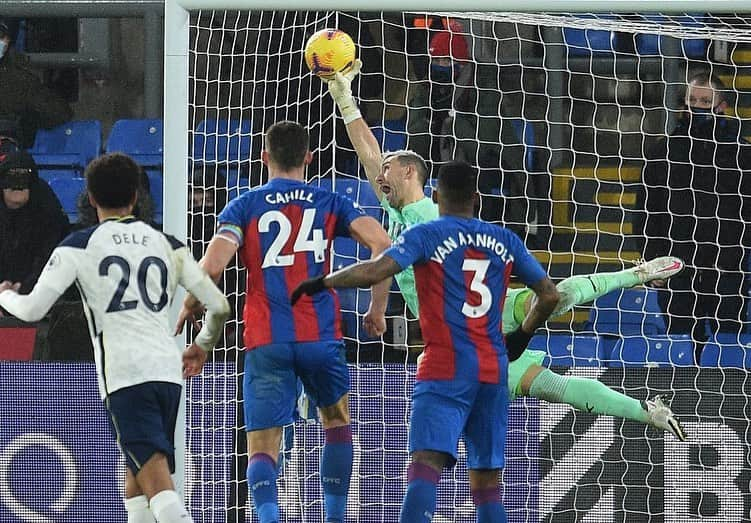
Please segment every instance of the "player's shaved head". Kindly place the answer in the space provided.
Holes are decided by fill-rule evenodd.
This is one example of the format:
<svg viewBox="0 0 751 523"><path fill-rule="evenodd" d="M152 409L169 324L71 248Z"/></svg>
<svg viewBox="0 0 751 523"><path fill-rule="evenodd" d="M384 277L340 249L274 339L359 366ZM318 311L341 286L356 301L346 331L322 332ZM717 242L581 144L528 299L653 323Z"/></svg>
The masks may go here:
<svg viewBox="0 0 751 523"><path fill-rule="evenodd" d="M412 166L418 174L418 179L422 186L426 184L428 177L428 168L426 162L420 155L413 151L409 150L400 150L396 151L384 153L383 162L392 161L395 159L403 166Z"/></svg>
<svg viewBox="0 0 751 523"><path fill-rule="evenodd" d="M87 190L98 206L107 209L121 209L134 203L140 180L142 168L127 155L120 153L112 153L103 155L95 159L87 166L85 173Z"/></svg>
<svg viewBox="0 0 751 523"><path fill-rule="evenodd" d="M306 155L309 150L309 135L306 129L301 125L295 122L289 121L281 121L270 126L267 130L265 136L265 149L269 156L270 161L283 171L289 171L296 168L302 167L305 162Z"/></svg>
<svg viewBox="0 0 751 523"><path fill-rule="evenodd" d="M437 189L441 197L447 203L454 206L474 205L477 183L477 174L475 169L467 163L462 161L452 161L442 165L438 172L438 182Z"/></svg>

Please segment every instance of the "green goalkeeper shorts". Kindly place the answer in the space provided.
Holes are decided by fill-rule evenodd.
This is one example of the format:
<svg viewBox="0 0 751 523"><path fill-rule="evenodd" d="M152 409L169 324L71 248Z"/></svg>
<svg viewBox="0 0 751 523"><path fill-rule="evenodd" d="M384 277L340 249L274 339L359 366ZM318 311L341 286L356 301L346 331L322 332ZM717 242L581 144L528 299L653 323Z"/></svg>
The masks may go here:
<svg viewBox="0 0 751 523"><path fill-rule="evenodd" d="M514 311L518 300L526 300L530 293L532 293L531 289L524 287L520 288L514 289L508 289L506 295L502 312L502 329L504 334L517 330L521 326L515 319Z"/></svg>
<svg viewBox="0 0 751 523"><path fill-rule="evenodd" d="M510 401L512 401L517 397L522 395L521 390L521 382L522 378L529 368L535 365L541 366L547 354L545 351L526 349L518 359L510 363L508 369L508 388Z"/></svg>

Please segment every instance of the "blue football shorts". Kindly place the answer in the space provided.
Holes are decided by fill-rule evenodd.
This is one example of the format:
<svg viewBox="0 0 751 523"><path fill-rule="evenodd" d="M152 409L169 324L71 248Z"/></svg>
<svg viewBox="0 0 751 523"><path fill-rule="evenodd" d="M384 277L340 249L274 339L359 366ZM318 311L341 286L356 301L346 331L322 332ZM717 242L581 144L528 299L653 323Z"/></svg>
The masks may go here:
<svg viewBox="0 0 751 523"><path fill-rule="evenodd" d="M243 388L246 432L287 425L293 422L298 389L296 380L300 378L306 392L317 406L326 407L336 404L349 390L349 372L344 355L344 345L341 340L316 342L269 344L246 351Z"/></svg>
<svg viewBox="0 0 751 523"><path fill-rule="evenodd" d="M409 446L410 452L427 450L441 452L450 455L456 461L459 438L464 435L467 454L467 467L474 470L503 468L505 461L504 456L508 423L508 412L509 398L507 386L503 384L486 384L477 382L452 380L444 381L427 380L416 382L412 398L412 410L410 419Z"/></svg>
<svg viewBox="0 0 751 523"><path fill-rule="evenodd" d="M103 400L107 410L110 429L114 436L130 470L136 475L147 461L157 452L166 455L171 473L175 472L174 440L176 420L181 396L181 385L164 382L147 382L117 390Z"/></svg>

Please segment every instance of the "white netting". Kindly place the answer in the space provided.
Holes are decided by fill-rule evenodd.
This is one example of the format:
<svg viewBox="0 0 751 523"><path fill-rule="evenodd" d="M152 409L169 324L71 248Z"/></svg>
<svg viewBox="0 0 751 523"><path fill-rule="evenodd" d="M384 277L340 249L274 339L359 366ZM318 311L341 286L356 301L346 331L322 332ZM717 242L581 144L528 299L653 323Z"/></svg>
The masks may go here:
<svg viewBox="0 0 751 523"><path fill-rule="evenodd" d="M706 342L705 363L743 361L748 234L744 229L751 216L746 170L743 137L751 134L742 118L751 114L751 33L746 15L442 13L231 12L205 11L190 14L190 189L196 194L190 214L189 236L198 257L213 233L216 215L226 199L265 180L260 154L264 129L284 118L307 125L315 151L308 181L346 193L386 223L322 83L306 70L301 51L307 36L324 27L338 27L352 35L365 66L354 88L364 116L389 151L407 146L429 159L434 169L449 158L463 158L480 168L481 218L511 227L520 234L557 282L572 275L622 270L644 255L669 254L671 237L688 234L679 250L690 266L685 282L699 290L673 289L672 294L644 288L607 294L595 307L585 306L554 320L534 347L549 350L554 365L598 365L578 371L643 400L657 392L675 391L677 411L695 424L700 443L716 446L703 423L703 403L715 387L736 399L737 410L723 410L719 421L730 426L747 416L746 373L718 370L719 380L705 380L692 369L696 345ZM701 514L728 521L744 508L738 497L723 498L715 484L739 491L748 463L716 476L689 473L667 457L675 444L637 424L583 414L529 399L512 405L504 500L512 521L686 521ZM396 521L405 484L407 408L415 358L420 348L419 330L396 291L391 299L389 332L383 341L366 339L359 322L367 307L367 291L345 293L342 300L349 360L353 362L351 402L357 452L348 513L352 521ZM201 521L235 521L247 496L243 464L233 461L233 437L245 438L236 416L241 324L233 320L216 358L227 363L222 373L192 384L188 411L188 483L191 508ZM322 438L315 424L298 423L281 475L280 500L285 521L322 521L322 506L317 471ZM725 116L713 123L721 133L688 142L664 142L664 136L689 126L684 101L688 81L705 69L724 83ZM457 469L443 478L435 521L475 521L462 461ZM467 45L458 52L455 74L444 79L433 76L430 38L447 27ZM240 318L245 276L237 270L225 274L224 286ZM360 250L345 241L335 243L336 267L364 257ZM715 460L703 465L716 472L722 463L736 463L736 447L718 448ZM699 294L703 306L673 309L668 323L659 305L679 304ZM674 475L662 477L668 462L694 479L684 490ZM665 178L665 159L689 171L684 177ZM644 191L645 166L650 166L651 187ZM700 452L687 458L692 465L706 461ZM620 369L625 364L668 369ZM730 280L714 281L717 266ZM711 151L712 157L689 156L700 149ZM699 248L708 248L706 257L696 257ZM643 241L645 223L651 239Z"/></svg>

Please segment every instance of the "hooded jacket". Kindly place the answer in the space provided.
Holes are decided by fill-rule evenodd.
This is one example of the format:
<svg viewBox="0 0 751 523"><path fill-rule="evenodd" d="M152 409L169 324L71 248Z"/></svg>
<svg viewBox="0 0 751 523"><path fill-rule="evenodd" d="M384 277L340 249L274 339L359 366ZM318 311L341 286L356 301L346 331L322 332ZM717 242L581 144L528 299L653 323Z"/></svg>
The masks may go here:
<svg viewBox="0 0 751 523"><path fill-rule="evenodd" d="M38 278L52 251L68 232L69 224L60 202L48 184L38 176L36 165L30 155L22 150L5 156L0 162L0 178L12 167L29 167L32 171L29 186L30 196L29 201L20 209L10 209L6 206L4 198L0 198L0 281L22 282L20 293L27 293L32 289Z"/></svg>
<svg viewBox="0 0 751 523"><path fill-rule="evenodd" d="M751 245L751 145L740 136L740 124L735 118L707 116L700 121L695 115L685 119L671 135L659 141L648 153L643 178L644 190L640 197L643 211L644 257L648 259L664 255L679 256L696 269L714 271L746 271L744 250Z"/></svg>

